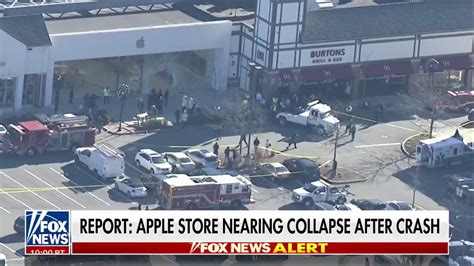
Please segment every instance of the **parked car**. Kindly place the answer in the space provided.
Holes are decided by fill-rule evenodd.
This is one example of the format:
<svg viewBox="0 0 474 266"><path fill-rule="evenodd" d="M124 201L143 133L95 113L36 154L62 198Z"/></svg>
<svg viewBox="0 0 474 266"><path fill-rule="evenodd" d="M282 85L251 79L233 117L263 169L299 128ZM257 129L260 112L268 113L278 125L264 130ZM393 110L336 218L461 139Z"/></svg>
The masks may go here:
<svg viewBox="0 0 474 266"><path fill-rule="evenodd" d="M3 139L4 135L8 132L7 131L6 127L0 124L0 143L4 142L3 141Z"/></svg>
<svg viewBox="0 0 474 266"><path fill-rule="evenodd" d="M334 206L326 202L317 202L313 204L312 209L315 210L337 210Z"/></svg>
<svg viewBox="0 0 474 266"><path fill-rule="evenodd" d="M173 167L165 160L164 156L157 152L151 149L142 149L136 154L135 159L136 164L138 167L142 167L148 170L151 174L158 173L163 174L170 173Z"/></svg>
<svg viewBox="0 0 474 266"><path fill-rule="evenodd" d="M174 173L188 173L193 170L195 169L195 164L185 153L179 152L167 152L169 153L164 153L165 159L166 159L168 163L170 163L173 168Z"/></svg>
<svg viewBox="0 0 474 266"><path fill-rule="evenodd" d="M121 192L127 195L128 198L142 197L146 197L147 193L147 189L142 182L138 179L135 179L125 178L120 180L115 183L115 188Z"/></svg>
<svg viewBox="0 0 474 266"><path fill-rule="evenodd" d="M413 206L410 203L402 201L389 201L385 203L387 204L386 205L388 210L414 210Z"/></svg>
<svg viewBox="0 0 474 266"><path fill-rule="evenodd" d="M360 211L361 209L357 206L353 204L349 203L347 203L340 205L336 205L336 209L339 210L356 211L356 210Z"/></svg>
<svg viewBox="0 0 474 266"><path fill-rule="evenodd" d="M264 175L268 175L272 180L286 178L291 174L289 170L282 164L277 162L273 162L271 163L264 163L257 166L257 170L258 174Z"/></svg>
<svg viewBox="0 0 474 266"><path fill-rule="evenodd" d="M358 207L362 210L384 210L386 209L386 205L383 201L376 199L354 199L350 201L350 202Z"/></svg>
<svg viewBox="0 0 474 266"><path fill-rule="evenodd" d="M468 120L470 121L474 121L474 108L472 109L468 112Z"/></svg>
<svg viewBox="0 0 474 266"><path fill-rule="evenodd" d="M282 164L293 174L303 177L309 181L316 181L320 179L320 169L318 164L312 160L311 160L307 158L298 158L294 159L289 159L285 160Z"/></svg>
<svg viewBox="0 0 474 266"><path fill-rule="evenodd" d="M25 216L22 215L18 217L17 218L14 222L14 229L18 234L23 235L24 235L25 231Z"/></svg>
<svg viewBox="0 0 474 266"><path fill-rule="evenodd" d="M214 167L214 168L218 167L220 162L219 161L218 157L213 153L207 150L203 149L191 149L187 151L185 151L185 154L199 167Z"/></svg>
<svg viewBox="0 0 474 266"><path fill-rule="evenodd" d="M2 253L0 253L0 266L7 266L6 259L6 255Z"/></svg>

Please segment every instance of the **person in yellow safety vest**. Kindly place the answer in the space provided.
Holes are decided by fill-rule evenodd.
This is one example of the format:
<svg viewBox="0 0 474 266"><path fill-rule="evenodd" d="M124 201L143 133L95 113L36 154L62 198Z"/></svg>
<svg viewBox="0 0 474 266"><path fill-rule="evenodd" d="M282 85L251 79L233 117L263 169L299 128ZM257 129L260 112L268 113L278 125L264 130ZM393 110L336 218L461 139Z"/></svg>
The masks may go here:
<svg viewBox="0 0 474 266"><path fill-rule="evenodd" d="M188 100L187 105L187 109L190 110L193 108L194 103L194 99L191 97L189 97Z"/></svg>
<svg viewBox="0 0 474 266"><path fill-rule="evenodd" d="M245 112L248 110L248 100L245 98L244 98L241 103L241 110Z"/></svg>
<svg viewBox="0 0 474 266"><path fill-rule="evenodd" d="M181 103L182 109L182 111L186 110L188 103L188 98L185 94L182 99L182 105Z"/></svg>
<svg viewBox="0 0 474 266"><path fill-rule="evenodd" d="M110 104L110 91L108 87L105 87L103 90L103 103L106 104Z"/></svg>
<svg viewBox="0 0 474 266"><path fill-rule="evenodd" d="M278 99L279 98L275 96L273 97L272 98L271 111L276 112L277 112Z"/></svg>

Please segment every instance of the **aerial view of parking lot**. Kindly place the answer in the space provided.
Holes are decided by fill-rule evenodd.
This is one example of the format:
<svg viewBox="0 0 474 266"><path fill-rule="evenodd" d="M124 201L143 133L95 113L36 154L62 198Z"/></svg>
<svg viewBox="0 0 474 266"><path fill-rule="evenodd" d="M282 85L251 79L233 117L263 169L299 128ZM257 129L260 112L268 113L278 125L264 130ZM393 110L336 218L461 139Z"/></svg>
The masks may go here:
<svg viewBox="0 0 474 266"><path fill-rule="evenodd" d="M0 0L0 265L248 265L474 265L474 35L473 0L195 0L15 1ZM238 255L182 256L172 255L130 256L25 256L25 210L129 210L134 212L158 210L199 210L211 212L221 209L241 211L256 210L294 210L296 214L314 211L411 210L449 210L450 256L311 256L274 256Z"/></svg>

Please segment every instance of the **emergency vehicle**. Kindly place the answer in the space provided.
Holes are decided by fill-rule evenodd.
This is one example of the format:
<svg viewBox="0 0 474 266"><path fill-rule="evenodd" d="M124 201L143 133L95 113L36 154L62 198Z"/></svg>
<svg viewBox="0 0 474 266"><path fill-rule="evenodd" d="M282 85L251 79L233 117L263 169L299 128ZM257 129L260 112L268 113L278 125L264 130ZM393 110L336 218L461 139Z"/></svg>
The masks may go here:
<svg viewBox="0 0 474 266"><path fill-rule="evenodd" d="M444 137L420 140L416 148L416 159L420 164L430 168L445 166L449 166L473 161L474 150L471 142L466 144L457 130L454 135L450 137Z"/></svg>
<svg viewBox="0 0 474 266"><path fill-rule="evenodd" d="M48 151L55 151L68 150L75 151L76 148L84 146L92 146L95 142L95 128L90 124L87 116L72 116L68 117L62 116L57 117L49 117L46 123L35 120L20 122L16 125L12 124L9 125L3 140L4 144L3 149L7 152L19 155L24 155L33 156Z"/></svg>
<svg viewBox="0 0 474 266"><path fill-rule="evenodd" d="M168 178L163 181L161 189L157 196L162 208L175 210L184 209L203 209L225 207L229 206L236 209L240 207L244 204L252 203L251 192L251 182L241 176L221 175L215 176L196 176L187 178L183 177L177 178Z"/></svg>

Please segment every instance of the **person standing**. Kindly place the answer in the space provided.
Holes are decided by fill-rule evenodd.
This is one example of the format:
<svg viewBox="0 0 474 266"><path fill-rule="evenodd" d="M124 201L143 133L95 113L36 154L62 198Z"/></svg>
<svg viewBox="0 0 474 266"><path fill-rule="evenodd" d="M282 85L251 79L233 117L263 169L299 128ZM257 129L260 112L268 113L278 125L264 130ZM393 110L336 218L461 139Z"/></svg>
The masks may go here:
<svg viewBox="0 0 474 266"><path fill-rule="evenodd" d="M225 155L224 160L224 164L227 168L229 163L230 165L230 149L228 145L224 151L224 155Z"/></svg>
<svg viewBox="0 0 474 266"><path fill-rule="evenodd" d="M294 146L294 149L297 149L297 141L296 141L298 133L297 130L295 130L292 135L289 139L288 145L287 147L287 151L293 143Z"/></svg>
<svg viewBox="0 0 474 266"><path fill-rule="evenodd" d="M355 138L356 130L356 126L353 124L352 124L350 132L351 136L351 142L353 142Z"/></svg>
<svg viewBox="0 0 474 266"><path fill-rule="evenodd" d="M246 139L246 134L244 133L243 132L240 136L238 147L241 147L243 142L247 145L245 146L248 146L248 143Z"/></svg>
<svg viewBox="0 0 474 266"><path fill-rule="evenodd" d="M110 104L110 91L108 87L105 87L103 90L103 103L106 104Z"/></svg>
<svg viewBox="0 0 474 266"><path fill-rule="evenodd" d="M345 131L343 135L347 134L349 133L350 135L351 127L352 127L354 123L353 124L353 119L350 119L349 123L346 125Z"/></svg>
<svg viewBox="0 0 474 266"><path fill-rule="evenodd" d="M154 99L156 94L156 90L154 89L153 88L151 92L148 96L147 106L148 108L146 109L151 110L153 105L154 105Z"/></svg>
<svg viewBox="0 0 474 266"><path fill-rule="evenodd" d="M259 137L256 137L253 143L254 145L254 150L256 155L257 155L260 142L261 141L257 138Z"/></svg>
<svg viewBox="0 0 474 266"><path fill-rule="evenodd" d="M102 130L103 124L103 119L101 115L98 115L97 120L97 124L96 122L97 126L98 134L100 134Z"/></svg>
<svg viewBox="0 0 474 266"><path fill-rule="evenodd" d="M167 106L168 104L169 94L169 90L170 89L166 88L164 94L164 105Z"/></svg>
<svg viewBox="0 0 474 266"><path fill-rule="evenodd" d="M213 145L213 151L216 156L218 156L219 146L218 142L214 142L216 143Z"/></svg>
<svg viewBox="0 0 474 266"><path fill-rule="evenodd" d="M180 119L181 111L182 110L178 109L175 111L175 115L176 125L179 125L180 123Z"/></svg>
<svg viewBox="0 0 474 266"><path fill-rule="evenodd" d="M266 156L264 157L270 157L271 152L270 147L271 147L271 143L270 143L269 139L266 140L265 149L265 154Z"/></svg>
<svg viewBox="0 0 474 266"><path fill-rule="evenodd" d="M72 104L73 103L74 91L72 85L71 88L69 92L69 104Z"/></svg>
<svg viewBox="0 0 474 266"><path fill-rule="evenodd" d="M140 94L137 98L137 104L138 114L139 114L143 113L144 101L142 94L141 96Z"/></svg>
<svg viewBox="0 0 474 266"><path fill-rule="evenodd" d="M156 102L158 114L162 114L163 112L163 98L162 94L160 97L161 90L157 97L157 104Z"/></svg>
<svg viewBox="0 0 474 266"><path fill-rule="evenodd" d="M162 89L159 89L158 95L158 99L161 98L163 98L163 94Z"/></svg>
<svg viewBox="0 0 474 266"><path fill-rule="evenodd" d="M188 105L188 98L185 94L182 99L181 105L182 111L186 110L186 109Z"/></svg>

